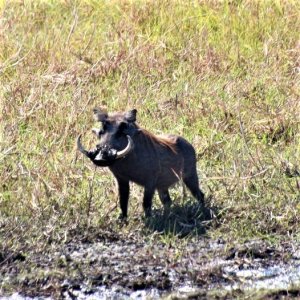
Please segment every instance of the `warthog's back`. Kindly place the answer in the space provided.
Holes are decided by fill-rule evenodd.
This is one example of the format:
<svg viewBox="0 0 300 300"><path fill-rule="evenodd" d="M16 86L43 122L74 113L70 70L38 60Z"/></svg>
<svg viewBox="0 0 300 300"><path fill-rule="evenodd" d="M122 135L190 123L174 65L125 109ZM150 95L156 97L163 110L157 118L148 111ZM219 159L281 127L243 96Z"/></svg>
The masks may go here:
<svg viewBox="0 0 300 300"><path fill-rule="evenodd" d="M195 172L196 166L196 158L195 151L193 147L188 141L183 138L179 136L173 135L162 135L160 136L151 136L153 149L148 149L149 156L145 161L149 161L151 166L155 166L156 170L155 171L157 178L157 182L156 184L158 189L166 189L180 180L185 176ZM152 173L150 170L150 174Z"/></svg>

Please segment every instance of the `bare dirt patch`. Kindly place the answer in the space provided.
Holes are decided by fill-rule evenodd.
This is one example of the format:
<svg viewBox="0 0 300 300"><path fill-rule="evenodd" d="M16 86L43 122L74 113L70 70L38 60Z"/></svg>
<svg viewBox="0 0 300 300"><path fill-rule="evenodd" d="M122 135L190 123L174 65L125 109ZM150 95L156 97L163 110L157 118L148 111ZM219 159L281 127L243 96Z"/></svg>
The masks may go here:
<svg viewBox="0 0 300 300"><path fill-rule="evenodd" d="M225 299L230 295L261 291L271 288L267 294L269 298L283 299L283 291L289 298L299 294L300 273L299 246L288 244L282 244L277 247L271 246L261 241L254 241L232 246L221 240L212 241L204 237L196 238L183 242L179 240L176 244L160 242L160 235L153 235L149 238L141 237L137 231L126 236L113 232L92 229L87 233L73 232L68 241L63 244L53 247L49 246L46 251L37 252L33 254L2 252L0 266L1 276L1 293L10 294L17 291L22 295L33 297L39 296L57 298L57 297L73 299L79 297L88 299L92 295L97 298L115 297L130 298L137 298L141 297L158 298L167 296L172 299L183 297L190 299L210 297L220 297Z"/></svg>

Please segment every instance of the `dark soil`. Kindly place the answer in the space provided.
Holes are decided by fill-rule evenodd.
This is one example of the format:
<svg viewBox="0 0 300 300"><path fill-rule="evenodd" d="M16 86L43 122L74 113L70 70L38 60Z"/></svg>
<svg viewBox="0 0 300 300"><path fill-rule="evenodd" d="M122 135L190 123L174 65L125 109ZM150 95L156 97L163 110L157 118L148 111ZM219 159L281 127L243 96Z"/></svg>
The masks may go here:
<svg viewBox="0 0 300 300"><path fill-rule="evenodd" d="M293 257L292 253L297 253L294 245L281 245L275 248L263 242L250 242L229 247L223 240L212 241L204 237L193 238L189 242L176 239L170 239L177 244L159 242L159 235L147 239L134 232L125 237L114 232L106 232L95 229L91 229L86 233L73 232L70 239L61 245L49 246L45 250L32 253L3 251L0 255L0 267L1 275L0 280L1 294L11 294L17 292L23 295L34 297L39 296L50 296L54 298L68 298L75 299L78 292L85 296L95 293L100 287L104 287L108 290L113 290L121 295L130 295L133 291L155 290L158 296L169 295L172 300L179 297L177 291L184 287L195 288L192 292L184 293L188 299L204 299L209 296L211 298L225 299L234 293L242 293L237 289L225 292L224 288L240 282L241 280L223 268L227 267L238 268L239 270L271 266L284 263L299 262L299 258ZM272 292L265 296L269 299L286 299L284 297L298 297L300 288L291 290Z"/></svg>

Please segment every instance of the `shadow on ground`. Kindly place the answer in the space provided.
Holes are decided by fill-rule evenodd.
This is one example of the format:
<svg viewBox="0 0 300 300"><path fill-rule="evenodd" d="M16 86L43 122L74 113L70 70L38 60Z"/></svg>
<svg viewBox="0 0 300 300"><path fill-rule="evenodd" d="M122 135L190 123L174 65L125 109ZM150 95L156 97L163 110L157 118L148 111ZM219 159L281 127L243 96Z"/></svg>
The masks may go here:
<svg viewBox="0 0 300 300"><path fill-rule="evenodd" d="M208 227L209 227L216 222L217 208L207 207L203 207L197 202L192 198L184 203L176 204L174 203L171 208L169 216L165 216L161 209L154 209L151 218L145 220L145 225L148 230L165 234L170 234L182 237L190 236L201 235L205 234Z"/></svg>

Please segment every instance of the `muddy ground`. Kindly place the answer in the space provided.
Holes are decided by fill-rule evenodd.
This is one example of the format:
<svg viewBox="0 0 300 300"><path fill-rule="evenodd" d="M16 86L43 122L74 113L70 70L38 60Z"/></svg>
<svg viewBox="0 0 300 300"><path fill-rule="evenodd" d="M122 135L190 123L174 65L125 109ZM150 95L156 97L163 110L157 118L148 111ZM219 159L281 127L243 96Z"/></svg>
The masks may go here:
<svg viewBox="0 0 300 300"><path fill-rule="evenodd" d="M152 234L151 237L142 237L139 232L132 232L125 236L115 232L92 229L87 233L73 233L70 238L59 246L48 247L40 251L34 251L29 255L23 252L16 253L7 251L0 254L0 269L1 273L0 282L1 294L9 299L23 299L24 296L56 299L60 298L73 299L156 299L165 297L169 299L204 299L208 298L217 299L243 298L250 295L257 298L281 299L292 298L300 298L300 246L287 243L281 243L275 247L261 241L250 241L243 244L230 245L221 240L212 240L202 236L194 237L188 240L171 239L168 243L162 242L159 235Z"/></svg>

